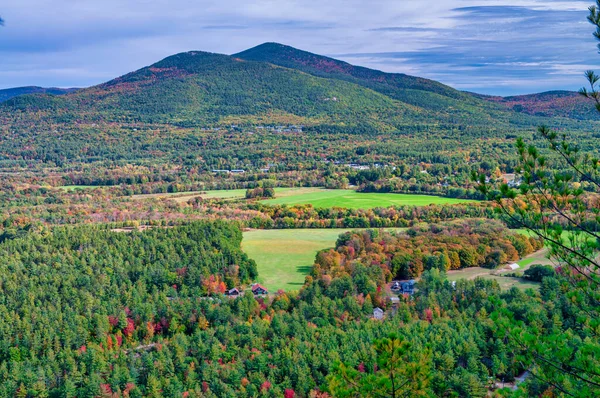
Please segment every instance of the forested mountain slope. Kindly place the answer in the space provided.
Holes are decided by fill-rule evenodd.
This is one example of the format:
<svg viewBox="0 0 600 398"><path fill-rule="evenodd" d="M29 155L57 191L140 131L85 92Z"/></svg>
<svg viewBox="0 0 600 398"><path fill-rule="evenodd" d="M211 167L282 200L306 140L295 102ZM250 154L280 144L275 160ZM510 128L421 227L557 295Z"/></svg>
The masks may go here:
<svg viewBox="0 0 600 398"><path fill-rule="evenodd" d="M75 88L48 88L33 86L28 86L26 87L22 87L12 88L0 90L0 102L22 95L29 94L43 94L62 95L79 90Z"/></svg>
<svg viewBox="0 0 600 398"><path fill-rule="evenodd" d="M346 80L376 88L391 94L398 90L407 89L426 91L457 99L467 99L469 95L435 81L403 74L393 73L388 73L359 66L355 66L343 61L315 54L278 43L265 43L232 56L243 59L270 63L302 71L319 76Z"/></svg>
<svg viewBox="0 0 600 398"><path fill-rule="evenodd" d="M350 64L343 61L315 54L277 43L265 43L255 47L233 55L243 59L270 63L298 70L318 76L349 81L374 90L395 99L430 111L454 116L454 122L460 122L462 117L482 118L484 114L488 118L506 121L508 116L513 124L519 119L519 114L547 117L559 117L598 120L591 106L586 107L584 98L573 92L551 92L515 97L494 97L460 91L436 81L399 73L388 73ZM525 117L520 121L526 124L531 123L531 119ZM513 106L519 104L523 106Z"/></svg>
<svg viewBox="0 0 600 398"><path fill-rule="evenodd" d="M188 52L169 57L155 64L98 86L92 87L64 97L35 96L22 96L8 101L3 105L6 111L43 112L52 117L60 116L60 121L80 120L97 121L134 121L200 125L243 123L250 124L257 123L335 124L354 124L367 123L385 129L418 119L423 113L420 109L401 103L381 94L344 81L319 78L303 73L265 63L249 62L223 55L200 52Z"/></svg>
<svg viewBox="0 0 600 398"><path fill-rule="evenodd" d="M592 101L586 98L577 92L569 91L549 91L541 93L526 95L505 97L481 96L480 97L489 101L501 104L514 111L532 115L547 117L563 117L582 120L598 120L599 116L593 105Z"/></svg>
<svg viewBox="0 0 600 398"><path fill-rule="evenodd" d="M524 114L434 81L400 74L391 74L360 67L277 44L266 44L233 56L194 51L171 56L159 62L103 84L58 97L50 95L25 95L13 98L0 105L0 117L12 124L16 115L19 120L48 120L59 123L122 122L167 123L182 126L194 126L278 124L300 124L308 126L333 126L356 132L369 131L394 131L406 126L424 125L443 128L480 126L530 127L541 123L543 119Z"/></svg>

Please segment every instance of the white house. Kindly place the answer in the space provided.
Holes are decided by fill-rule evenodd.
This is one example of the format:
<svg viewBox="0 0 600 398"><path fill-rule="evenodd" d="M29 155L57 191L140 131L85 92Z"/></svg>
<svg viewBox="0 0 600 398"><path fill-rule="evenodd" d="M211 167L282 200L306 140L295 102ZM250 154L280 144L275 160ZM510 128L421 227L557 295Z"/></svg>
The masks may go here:
<svg viewBox="0 0 600 398"><path fill-rule="evenodd" d="M377 307L373 310L373 317L377 320L382 320L384 315L384 311L381 308Z"/></svg>

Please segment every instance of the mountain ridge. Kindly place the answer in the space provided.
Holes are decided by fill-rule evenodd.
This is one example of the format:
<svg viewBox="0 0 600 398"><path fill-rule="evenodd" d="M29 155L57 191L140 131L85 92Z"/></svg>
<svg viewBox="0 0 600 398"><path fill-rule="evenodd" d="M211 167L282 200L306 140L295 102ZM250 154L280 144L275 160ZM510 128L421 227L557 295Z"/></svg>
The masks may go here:
<svg viewBox="0 0 600 398"><path fill-rule="evenodd" d="M79 90L79 88L63 88L51 87L29 86L24 86L22 87L17 87L4 89L0 89L0 102L3 102L11 98L22 95L31 94L41 94L60 95L64 95Z"/></svg>
<svg viewBox="0 0 600 398"><path fill-rule="evenodd" d="M549 97L514 98L490 97L460 91L433 80L402 74L374 70L276 43L266 43L232 55L195 51L190 51L172 55L150 65L98 85L67 93L58 97L46 93L24 95L11 98L0 105L0 109L38 112L48 117L60 116L60 121L127 121L174 124L188 126L281 123L328 126L386 131L396 130L404 126L429 124L463 126L532 126L540 122L539 117L556 116L570 118L576 111L569 95ZM578 112L575 119L592 118L595 114Z"/></svg>
<svg viewBox="0 0 600 398"><path fill-rule="evenodd" d="M238 57L242 59L266 62L294 69L300 69L300 66L305 66L304 71L320 72L326 77L345 75L351 77L362 79L369 79L375 82L382 82L387 79L397 79L401 83L406 84L405 88L424 89L446 95L455 94L457 98L461 96L461 92L439 82L423 78L400 73L390 73L351 64L347 62L301 50L279 43L267 42L238 53L232 54L233 57Z"/></svg>

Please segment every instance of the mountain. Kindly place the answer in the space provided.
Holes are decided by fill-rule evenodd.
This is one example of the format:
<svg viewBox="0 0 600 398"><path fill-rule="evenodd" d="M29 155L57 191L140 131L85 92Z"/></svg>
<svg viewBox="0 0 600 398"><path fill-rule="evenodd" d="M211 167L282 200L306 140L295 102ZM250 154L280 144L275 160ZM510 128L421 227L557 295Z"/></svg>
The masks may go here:
<svg viewBox="0 0 600 398"><path fill-rule="evenodd" d="M590 100L584 97L577 92L569 91L549 91L541 93L526 95L504 97L484 96L479 96L480 98L503 105L514 111L532 115L547 117L563 117L582 120L586 120L590 119L594 120L598 120L598 113Z"/></svg>
<svg viewBox="0 0 600 398"><path fill-rule="evenodd" d="M534 126L543 121L538 116L516 111L505 103L459 91L435 81L396 73L388 73L351 65L345 62L299 50L276 43L267 43L231 56L197 51L173 55L156 63L103 84L63 95L33 94L14 97L0 105L0 117L10 120L15 111L28 112L27 120L67 123L106 122L166 123L182 126L206 126L240 124L296 124L346 130L355 132L439 128L447 130L468 128L493 129Z"/></svg>
<svg viewBox="0 0 600 398"><path fill-rule="evenodd" d="M490 107L482 101L500 105L506 110L533 116L548 117L562 117L581 120L598 120L598 114L593 106L583 97L576 92L562 91L552 91L543 93L519 96L501 97L488 96L460 91L436 81L399 73L389 73L353 65L346 62L296 49L292 47L276 43L266 43L233 55L241 59L265 62L302 71L317 76L339 79L359 84L406 103L435 111L441 111L450 109L477 115L483 110L500 118L497 108ZM460 100L459 104L451 100ZM475 112L472 107L478 108Z"/></svg>
<svg viewBox="0 0 600 398"><path fill-rule="evenodd" d="M266 63L246 61L226 55L193 51L172 56L152 65L100 85L59 97L43 95L27 95L13 98L2 105L6 109L43 113L50 117L59 115L62 122L77 120L129 121L201 126L219 124L285 123L314 125L367 124L383 129L387 129L418 117L421 110L397 101L379 93L341 80L317 78L308 74Z"/></svg>
<svg viewBox="0 0 600 398"><path fill-rule="evenodd" d="M435 81L423 78L397 73L388 73L363 67L352 65L346 62L300 50L284 45L276 43L265 43L248 50L232 55L240 59L265 62L301 71L319 77L348 81L373 90L402 102L437 112L455 111L462 112L467 116L479 116L481 108L494 109L478 98ZM474 110L473 106L480 108Z"/></svg>
<svg viewBox="0 0 600 398"><path fill-rule="evenodd" d="M346 62L296 49L292 47L276 43L265 43L233 55L235 57L247 60L265 62L305 72L314 75L323 77L341 79L368 86L385 92L389 95L398 94L397 90L417 90L430 92L457 99L464 99L470 97L459 91L435 81L397 73L388 73L363 67L352 65ZM403 95L398 95L398 99L402 99Z"/></svg>
<svg viewBox="0 0 600 398"><path fill-rule="evenodd" d="M20 87L16 88L4 89L0 90L0 102L3 102L11 98L22 95L29 94L40 94L63 95L69 93L74 92L78 90L77 88L48 88L33 86L26 87Z"/></svg>

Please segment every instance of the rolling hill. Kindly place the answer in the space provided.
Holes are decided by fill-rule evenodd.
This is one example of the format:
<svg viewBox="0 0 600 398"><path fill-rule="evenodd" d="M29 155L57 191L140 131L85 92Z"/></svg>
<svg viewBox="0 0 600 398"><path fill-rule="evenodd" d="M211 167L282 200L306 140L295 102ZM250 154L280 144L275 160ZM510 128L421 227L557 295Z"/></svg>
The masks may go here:
<svg viewBox="0 0 600 398"><path fill-rule="evenodd" d="M21 95L30 94L41 94L62 95L73 92L79 90L75 88L69 88L65 89L61 88L48 88L33 86L28 86L26 87L22 87L12 88L0 90L0 102L3 102L7 100Z"/></svg>
<svg viewBox="0 0 600 398"><path fill-rule="evenodd" d="M504 97L484 96L480 96L480 98L503 105L514 111L531 115L546 117L563 117L582 120L598 120L599 116L591 101L577 92L569 91L551 91L535 94Z"/></svg>
<svg viewBox="0 0 600 398"><path fill-rule="evenodd" d="M276 43L266 43L232 56L196 51L173 55L154 64L100 85L57 96L51 90L10 98L0 105L0 117L9 122L13 114L28 113L28 120L46 120L58 123L121 122L164 123L182 126L252 125L261 124L298 124L356 131L393 131L409 126L430 126L448 129L467 129L471 127L498 128L531 127L544 122L544 116L572 117L573 111L558 111L567 105L553 99L548 101L558 104L555 114L547 115L528 108L517 109L512 103L519 100L490 98L459 91L435 81L396 73L388 73L357 66ZM546 107L540 98L538 108Z"/></svg>

